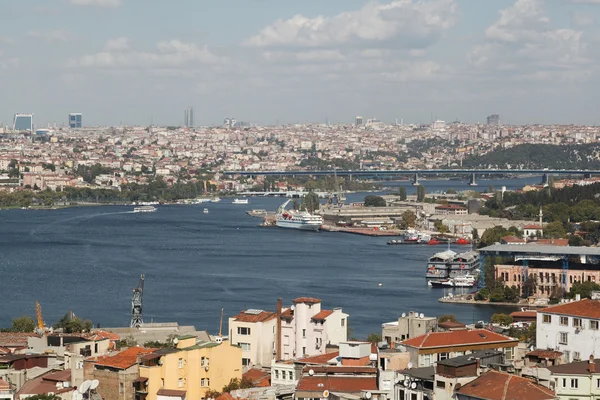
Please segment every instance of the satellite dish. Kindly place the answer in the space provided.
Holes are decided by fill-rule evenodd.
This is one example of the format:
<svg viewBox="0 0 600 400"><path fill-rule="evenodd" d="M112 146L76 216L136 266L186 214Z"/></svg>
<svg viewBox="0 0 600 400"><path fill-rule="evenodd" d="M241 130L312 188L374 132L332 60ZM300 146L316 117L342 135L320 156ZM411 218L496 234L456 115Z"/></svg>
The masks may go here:
<svg viewBox="0 0 600 400"><path fill-rule="evenodd" d="M422 319L424 318L424 314L422 312L420 315L421 320Z"/></svg>
<svg viewBox="0 0 600 400"><path fill-rule="evenodd" d="M174 338L173 341L174 344L177 344L179 340L178 338Z"/></svg>
<svg viewBox="0 0 600 400"><path fill-rule="evenodd" d="M406 317L406 313L402 313L402 318L405 318Z"/></svg>
<svg viewBox="0 0 600 400"><path fill-rule="evenodd" d="M89 389L92 390L96 389L99 385L99 381L95 379L91 381L91 384Z"/></svg>
<svg viewBox="0 0 600 400"><path fill-rule="evenodd" d="M309 376L313 376L314 374L314 370L312 369L311 368L308 372Z"/></svg>
<svg viewBox="0 0 600 400"><path fill-rule="evenodd" d="M324 390L322 394L323 399L324 398L328 398L329 394L329 391L328 390Z"/></svg>
<svg viewBox="0 0 600 400"><path fill-rule="evenodd" d="M404 385L405 387L409 387L410 383L411 382L407 379L404 380Z"/></svg>
<svg viewBox="0 0 600 400"><path fill-rule="evenodd" d="M365 394L365 398L368 399L370 399L372 397L372 393L370 392L366 392Z"/></svg>
<svg viewBox="0 0 600 400"><path fill-rule="evenodd" d="M416 389L417 385L416 382L412 382L410 387L412 388L410 389L414 389L412 390Z"/></svg>
<svg viewBox="0 0 600 400"><path fill-rule="evenodd" d="M409 370L410 369L413 368L413 363L411 362L409 362L407 366Z"/></svg>
<svg viewBox="0 0 600 400"><path fill-rule="evenodd" d="M92 382L89 380L87 380L83 382L79 389L80 393L85 393L90 389L91 385Z"/></svg>

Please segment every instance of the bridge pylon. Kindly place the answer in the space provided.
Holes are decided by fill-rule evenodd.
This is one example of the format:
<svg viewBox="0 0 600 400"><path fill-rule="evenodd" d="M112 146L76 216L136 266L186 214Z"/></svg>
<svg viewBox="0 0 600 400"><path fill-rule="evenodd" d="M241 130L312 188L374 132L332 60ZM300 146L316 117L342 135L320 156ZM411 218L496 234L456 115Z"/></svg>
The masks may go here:
<svg viewBox="0 0 600 400"><path fill-rule="evenodd" d="M546 187L549 185L549 176L546 172L542 177L542 184L545 188Z"/></svg>
<svg viewBox="0 0 600 400"><path fill-rule="evenodd" d="M412 183L413 186L417 186L421 183L419 183L419 178L418 173L415 173Z"/></svg>
<svg viewBox="0 0 600 400"><path fill-rule="evenodd" d="M469 183L470 186L477 186L476 180L476 176L474 172L471 176Z"/></svg>

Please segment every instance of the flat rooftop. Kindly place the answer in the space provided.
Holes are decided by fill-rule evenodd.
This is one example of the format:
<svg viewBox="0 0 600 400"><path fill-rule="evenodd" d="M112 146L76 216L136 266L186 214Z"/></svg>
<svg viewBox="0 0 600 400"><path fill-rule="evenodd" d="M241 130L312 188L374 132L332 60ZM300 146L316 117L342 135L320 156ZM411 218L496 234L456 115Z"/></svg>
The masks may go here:
<svg viewBox="0 0 600 400"><path fill-rule="evenodd" d="M479 249L480 253L503 253L528 254L551 255L570 255L577 256L579 255L594 256L600 257L600 247L581 247L559 246L548 245L526 244L506 244L502 245L498 244Z"/></svg>

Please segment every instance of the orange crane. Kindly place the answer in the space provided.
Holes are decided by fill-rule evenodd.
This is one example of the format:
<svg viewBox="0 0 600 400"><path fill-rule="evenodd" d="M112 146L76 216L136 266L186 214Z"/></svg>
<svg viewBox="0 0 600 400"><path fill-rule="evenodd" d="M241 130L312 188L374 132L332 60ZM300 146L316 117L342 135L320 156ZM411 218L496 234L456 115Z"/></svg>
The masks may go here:
<svg viewBox="0 0 600 400"><path fill-rule="evenodd" d="M44 332L45 328L42 315L42 311L41 306L37 300L36 301L36 312L38 328L42 332Z"/></svg>

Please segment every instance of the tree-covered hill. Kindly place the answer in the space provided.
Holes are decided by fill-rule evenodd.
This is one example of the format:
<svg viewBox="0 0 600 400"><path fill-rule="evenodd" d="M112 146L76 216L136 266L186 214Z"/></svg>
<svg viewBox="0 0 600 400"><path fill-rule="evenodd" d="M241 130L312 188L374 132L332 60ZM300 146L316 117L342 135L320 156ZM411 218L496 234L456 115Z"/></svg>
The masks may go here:
<svg viewBox="0 0 600 400"><path fill-rule="evenodd" d="M493 151L484 155L468 157L463 162L463 167L468 168L486 168L490 167L519 169L536 168L565 169L600 169L600 145L596 144L576 145L523 144L506 149L502 149Z"/></svg>

